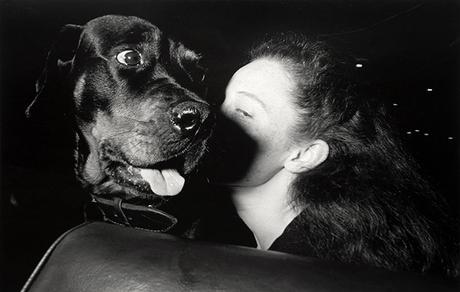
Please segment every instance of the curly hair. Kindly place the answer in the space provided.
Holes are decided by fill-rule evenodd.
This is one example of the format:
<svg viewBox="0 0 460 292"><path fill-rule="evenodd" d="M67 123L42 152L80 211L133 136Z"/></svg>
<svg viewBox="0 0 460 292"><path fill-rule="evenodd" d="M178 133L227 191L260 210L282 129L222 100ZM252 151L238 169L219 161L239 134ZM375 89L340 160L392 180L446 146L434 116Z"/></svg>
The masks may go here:
<svg viewBox="0 0 460 292"><path fill-rule="evenodd" d="M364 263L393 270L434 271L456 276L456 256L458 233L446 211L446 204L420 175L416 163L404 150L388 123L383 106L378 100L365 95L358 84L350 78L349 69L353 68L348 59L335 53L322 42L309 39L300 33L281 33L267 38L254 47L249 54L250 60L268 58L281 62L296 84L292 93L300 113L294 139L300 141L307 138L321 139L327 142L330 148L329 157L321 165L298 176L291 186L295 202L305 208L301 215L306 227L305 236L317 257L352 263Z"/></svg>

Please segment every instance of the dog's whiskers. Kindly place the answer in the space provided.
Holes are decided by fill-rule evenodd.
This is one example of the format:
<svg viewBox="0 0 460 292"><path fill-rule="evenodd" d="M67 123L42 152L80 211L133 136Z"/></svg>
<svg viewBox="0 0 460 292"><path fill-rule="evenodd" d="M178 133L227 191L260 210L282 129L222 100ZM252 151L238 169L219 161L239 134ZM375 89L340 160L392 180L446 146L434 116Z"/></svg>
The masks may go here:
<svg viewBox="0 0 460 292"><path fill-rule="evenodd" d="M111 133L111 134L106 136L104 139L108 139L121 135L132 132L134 131L131 129L128 130L121 131L119 132Z"/></svg>

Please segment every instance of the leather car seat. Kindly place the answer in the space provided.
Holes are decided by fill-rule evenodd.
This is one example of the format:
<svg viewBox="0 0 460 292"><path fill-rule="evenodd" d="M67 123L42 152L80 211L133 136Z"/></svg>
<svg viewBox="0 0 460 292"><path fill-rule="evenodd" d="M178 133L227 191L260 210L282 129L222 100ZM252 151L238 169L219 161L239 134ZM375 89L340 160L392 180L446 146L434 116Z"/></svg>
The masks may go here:
<svg viewBox="0 0 460 292"><path fill-rule="evenodd" d="M277 252L259 250L250 248L217 244L181 239L170 235L125 227L99 222L93 222L78 226L62 235L48 250L25 285L22 291L39 292L64 291L68 292L85 291L317 291L457 291L454 283L447 282L414 274L389 272L381 269L334 263Z"/></svg>

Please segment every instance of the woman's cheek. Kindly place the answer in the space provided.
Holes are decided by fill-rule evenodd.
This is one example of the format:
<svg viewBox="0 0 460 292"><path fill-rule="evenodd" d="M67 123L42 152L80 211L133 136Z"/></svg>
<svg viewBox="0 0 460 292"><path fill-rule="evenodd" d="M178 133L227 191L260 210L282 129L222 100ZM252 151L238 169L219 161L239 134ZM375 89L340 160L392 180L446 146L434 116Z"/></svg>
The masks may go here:
<svg viewBox="0 0 460 292"><path fill-rule="evenodd" d="M259 127L261 126L257 124L257 120L253 118L244 117L237 113L234 113L231 118L233 122L237 124L243 131L252 137L256 137L257 135L260 131Z"/></svg>

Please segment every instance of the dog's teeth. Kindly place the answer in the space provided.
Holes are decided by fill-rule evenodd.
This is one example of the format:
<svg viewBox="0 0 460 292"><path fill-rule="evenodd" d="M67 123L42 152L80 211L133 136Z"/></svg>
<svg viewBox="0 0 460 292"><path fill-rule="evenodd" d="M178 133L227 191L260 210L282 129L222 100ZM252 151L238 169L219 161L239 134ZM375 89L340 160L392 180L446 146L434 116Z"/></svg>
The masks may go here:
<svg viewBox="0 0 460 292"><path fill-rule="evenodd" d="M128 166L127 169L128 172L132 175L134 175L134 168L132 166Z"/></svg>

